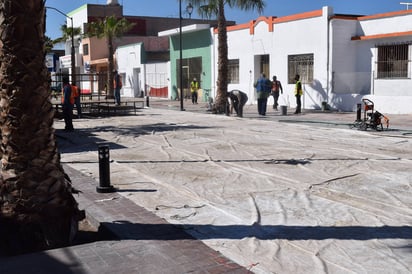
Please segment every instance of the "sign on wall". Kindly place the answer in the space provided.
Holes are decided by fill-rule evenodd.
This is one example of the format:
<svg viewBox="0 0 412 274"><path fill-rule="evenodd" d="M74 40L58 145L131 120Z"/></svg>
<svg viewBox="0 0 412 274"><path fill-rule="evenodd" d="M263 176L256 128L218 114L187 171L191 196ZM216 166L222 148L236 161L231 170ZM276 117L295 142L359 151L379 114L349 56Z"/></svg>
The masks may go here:
<svg viewBox="0 0 412 274"><path fill-rule="evenodd" d="M71 55L67 55L63 56L59 58L60 64L60 68L62 69L67 68L67 69L71 68Z"/></svg>

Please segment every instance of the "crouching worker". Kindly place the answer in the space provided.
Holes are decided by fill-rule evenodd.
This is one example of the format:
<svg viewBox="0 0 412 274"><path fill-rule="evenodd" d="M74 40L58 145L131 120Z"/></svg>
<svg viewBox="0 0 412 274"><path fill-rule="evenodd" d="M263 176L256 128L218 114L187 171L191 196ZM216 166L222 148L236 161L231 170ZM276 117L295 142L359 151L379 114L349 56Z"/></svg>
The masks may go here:
<svg viewBox="0 0 412 274"><path fill-rule="evenodd" d="M239 90L232 90L227 93L227 95L230 100L230 113L233 113L233 110L234 108L238 117L243 117L243 108L247 101L248 101L248 97L247 94Z"/></svg>

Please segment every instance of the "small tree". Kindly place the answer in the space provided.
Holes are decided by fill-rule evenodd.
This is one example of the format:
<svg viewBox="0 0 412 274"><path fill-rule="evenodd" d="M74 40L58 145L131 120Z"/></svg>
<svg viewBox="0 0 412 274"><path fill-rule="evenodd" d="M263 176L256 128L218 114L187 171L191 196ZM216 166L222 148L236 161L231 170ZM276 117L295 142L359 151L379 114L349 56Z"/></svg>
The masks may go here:
<svg viewBox="0 0 412 274"><path fill-rule="evenodd" d="M255 9L262 13L265 4L263 0L191 0L185 2L191 2L193 5L198 7L198 11L201 16L209 18L216 15L218 23L218 68L217 91L215 107L218 113L223 113L225 110L227 100L226 96L228 83L228 57L227 34L227 26L225 14L225 6L232 8L238 8L242 10L251 10Z"/></svg>
<svg viewBox="0 0 412 274"><path fill-rule="evenodd" d="M113 81L114 73L113 75L114 67L114 51L115 51L113 43L114 39L122 37L124 34L132 28L134 24L129 22L124 18L117 18L114 16L110 16L88 24L87 29L86 35L89 37L93 37L95 36L100 39L105 38L107 39L108 53L109 51L108 62L108 97L110 98L114 98L114 92Z"/></svg>

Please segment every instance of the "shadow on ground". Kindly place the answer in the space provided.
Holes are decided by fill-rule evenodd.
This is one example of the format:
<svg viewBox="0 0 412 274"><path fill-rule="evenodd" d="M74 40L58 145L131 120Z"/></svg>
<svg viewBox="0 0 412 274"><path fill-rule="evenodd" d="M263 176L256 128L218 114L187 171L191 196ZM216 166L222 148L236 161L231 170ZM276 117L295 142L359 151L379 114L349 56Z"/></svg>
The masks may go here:
<svg viewBox="0 0 412 274"><path fill-rule="evenodd" d="M110 132L119 138L124 137L129 137L136 138L143 135L153 135L163 132L185 130L194 130L207 129L209 127L186 124L160 123L152 124L138 126L128 127L110 126L112 125L95 127L84 129L76 129L73 131L68 132L58 128L55 132L57 143L60 153L78 153L88 151L97 151L99 145L108 145L111 150L127 148L117 143L109 142L96 136L96 132Z"/></svg>
<svg viewBox="0 0 412 274"><path fill-rule="evenodd" d="M195 234L197 239L203 240L214 239L241 239L250 237L254 237L261 240L288 240L292 241L301 240L324 240L328 239L347 240L395 239L412 239L412 227L408 226L382 226L378 227L356 226L329 227L321 226L296 226L274 225L230 225L224 226L189 224L182 225L166 224L134 224L127 221L118 221L111 223L101 223L102 226L110 231L116 231L116 235L121 239L146 240L171 240L192 239L194 238L185 232Z"/></svg>

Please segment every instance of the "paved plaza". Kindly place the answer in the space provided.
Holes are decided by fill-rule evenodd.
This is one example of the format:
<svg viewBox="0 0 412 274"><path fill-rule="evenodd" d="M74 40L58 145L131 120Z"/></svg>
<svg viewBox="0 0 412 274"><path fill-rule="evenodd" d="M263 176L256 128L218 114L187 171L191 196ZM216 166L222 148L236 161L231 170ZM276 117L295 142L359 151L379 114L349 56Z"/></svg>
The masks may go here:
<svg viewBox="0 0 412 274"><path fill-rule="evenodd" d="M76 197L91 221L118 236L119 240L101 242L40 253L43 260L57 262L68 273L244 273L250 271L254 273L410 273L412 269L412 171L412 115L388 115L391 123L389 130L380 132L352 130L349 125L356 119L355 113L306 111L301 115L283 115L270 109L264 118L257 115L256 105L247 105L244 118L210 114L205 104L192 105L188 100L184 102L186 111L180 111L179 101L156 100L135 115L103 117L87 117L74 120L75 131L66 133L62 119L55 123L63 164L78 188L84 192ZM95 191L99 181L99 164L97 148L102 145L110 146L110 182L117 189L115 193L102 194ZM13 258L6 264L0 260L0 266L13 273ZM32 273L51 273L46 270Z"/></svg>

